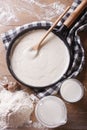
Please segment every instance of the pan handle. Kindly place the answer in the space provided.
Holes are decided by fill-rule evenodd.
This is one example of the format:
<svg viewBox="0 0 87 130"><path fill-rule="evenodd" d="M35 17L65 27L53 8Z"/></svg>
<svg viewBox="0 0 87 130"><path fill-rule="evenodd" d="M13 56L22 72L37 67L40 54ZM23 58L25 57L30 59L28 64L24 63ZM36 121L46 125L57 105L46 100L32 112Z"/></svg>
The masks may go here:
<svg viewBox="0 0 87 130"><path fill-rule="evenodd" d="M73 12L66 20L64 23L64 25L68 28L72 25L77 18L85 8L87 5L87 0L81 0L83 1L79 4L81 5L78 5L78 6Z"/></svg>

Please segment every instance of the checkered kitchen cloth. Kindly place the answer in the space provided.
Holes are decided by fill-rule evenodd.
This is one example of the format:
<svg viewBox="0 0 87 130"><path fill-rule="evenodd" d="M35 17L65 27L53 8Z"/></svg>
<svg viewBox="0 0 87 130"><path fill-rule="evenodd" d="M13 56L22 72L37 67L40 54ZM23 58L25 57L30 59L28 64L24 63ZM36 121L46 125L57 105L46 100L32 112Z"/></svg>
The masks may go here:
<svg viewBox="0 0 87 130"><path fill-rule="evenodd" d="M68 41L69 45L72 49L73 55L74 55L73 62L68 72L64 75L62 79L70 78L73 77L77 76L82 69L84 62L84 50L81 43L80 38L78 35L78 32L86 29L87 31L87 9L85 9L84 13L72 28L69 32L68 36L67 37L67 43ZM8 31L8 32L5 33L1 35L4 44L6 49L8 49L8 47L10 43L14 38L14 37L22 31L26 29L29 29L30 28L39 26L44 27L47 25L47 26L51 26L53 24L50 22L43 21L39 22L35 22L27 24L24 25ZM34 90L39 98L41 98L45 96L50 95L57 94L57 93L59 90L61 83L60 81L59 83L52 87L48 88L44 88L44 90L40 92L40 91L34 89ZM82 1L80 0L74 0L70 9L60 22L58 23L58 27L60 27L66 19L80 3Z"/></svg>

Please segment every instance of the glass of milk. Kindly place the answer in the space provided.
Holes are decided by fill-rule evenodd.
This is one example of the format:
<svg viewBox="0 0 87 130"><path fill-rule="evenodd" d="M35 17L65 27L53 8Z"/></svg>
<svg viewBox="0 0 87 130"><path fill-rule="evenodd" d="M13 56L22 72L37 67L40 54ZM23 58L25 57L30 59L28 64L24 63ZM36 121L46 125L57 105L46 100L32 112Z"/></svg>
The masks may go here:
<svg viewBox="0 0 87 130"><path fill-rule="evenodd" d="M37 103L35 110L35 114L38 121L43 125L49 128L53 128L63 125L67 122L67 110L64 102L59 98L55 96L47 96L43 98Z"/></svg>
<svg viewBox="0 0 87 130"><path fill-rule="evenodd" d="M79 80L71 78L72 79L68 79L63 82L60 89L60 93L63 99L64 99L69 102L73 103L78 101L83 97L84 93L84 88L82 84Z"/></svg>

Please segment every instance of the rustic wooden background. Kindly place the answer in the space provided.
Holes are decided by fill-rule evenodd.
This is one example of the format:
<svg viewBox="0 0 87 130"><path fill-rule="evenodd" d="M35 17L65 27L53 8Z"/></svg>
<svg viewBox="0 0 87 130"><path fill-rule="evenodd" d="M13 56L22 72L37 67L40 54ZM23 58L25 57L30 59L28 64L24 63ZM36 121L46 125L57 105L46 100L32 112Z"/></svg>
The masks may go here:
<svg viewBox="0 0 87 130"><path fill-rule="evenodd" d="M85 94L82 100L77 103L72 104L70 103L65 102L68 110L68 121L66 125L60 127L55 129L56 130L87 130L87 31L84 31L79 34L81 38L81 42L82 41L85 52L85 63L84 67L82 71L77 77L77 79L78 79L83 83L85 90ZM0 19L0 34L7 31L8 30L12 28L16 27L25 23L26 23L38 20L38 19L26 13L18 13L16 12L16 15L19 20L18 22L10 21L10 23L3 24L6 22L4 21L3 23ZM10 74L7 68L5 57L6 55L6 51L3 44L1 40L1 37L0 39L0 80L1 78L2 80L3 76L7 76L10 80L14 80ZM5 0L6 4L9 4L7 5L11 6L15 4L16 6L17 2L21 2L21 0L12 0L14 1L9 0ZM60 0L60 2L66 5L66 6L68 5L72 5L70 4L74 1L72 0ZM1 4L2 3L1 5L0 3L0 10L2 7L3 3L3 0L1 0L0 2ZM47 0L49 1L48 2L52 2L57 1L55 0ZM43 1L46 2L47 2L48 1L45 0ZM19 5L20 7L24 5ZM22 128L24 129L22 130L28 130L26 129ZM54 21L54 19L51 20ZM34 130L34 128L31 129ZM16 11L15 9L13 10ZM38 0L40 1L42 0ZM39 13L39 10L38 11Z"/></svg>

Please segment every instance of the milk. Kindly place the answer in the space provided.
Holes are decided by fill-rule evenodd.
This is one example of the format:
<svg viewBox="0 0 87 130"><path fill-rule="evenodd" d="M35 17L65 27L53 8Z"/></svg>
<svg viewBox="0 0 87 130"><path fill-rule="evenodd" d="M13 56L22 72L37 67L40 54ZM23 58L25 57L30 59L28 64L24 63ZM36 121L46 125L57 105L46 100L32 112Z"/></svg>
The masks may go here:
<svg viewBox="0 0 87 130"><path fill-rule="evenodd" d="M84 94L84 90L83 86L80 81L79 81L75 79L69 79L65 80L61 86L60 91L61 96L67 101L70 102L76 102L80 100L83 96Z"/></svg>
<svg viewBox="0 0 87 130"><path fill-rule="evenodd" d="M66 123L67 121L67 112L66 107L64 103L60 98L53 96L48 96L44 98L39 101L35 109L35 114L37 118L38 121L44 125L50 128L52 128L57 127Z"/></svg>

